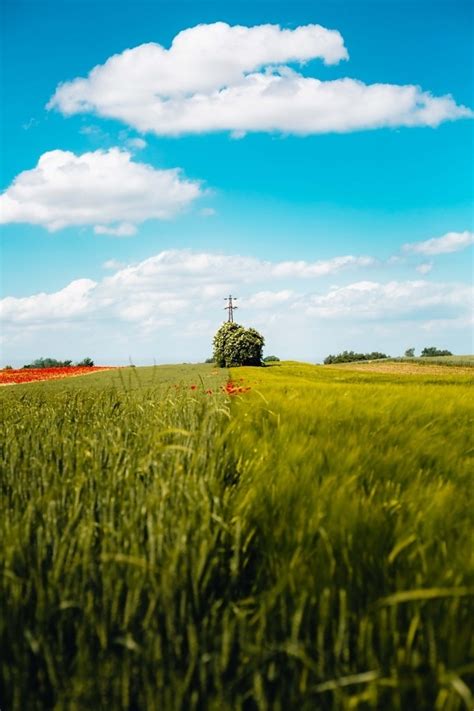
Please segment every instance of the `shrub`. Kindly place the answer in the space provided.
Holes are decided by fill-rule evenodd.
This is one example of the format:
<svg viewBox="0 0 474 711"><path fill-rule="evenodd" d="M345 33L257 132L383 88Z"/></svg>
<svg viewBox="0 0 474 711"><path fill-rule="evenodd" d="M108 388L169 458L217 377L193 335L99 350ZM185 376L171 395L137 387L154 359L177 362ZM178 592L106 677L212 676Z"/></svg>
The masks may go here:
<svg viewBox="0 0 474 711"><path fill-rule="evenodd" d="M263 358L263 362L267 363L274 362L280 362L280 359L277 357L273 355L270 355Z"/></svg>
<svg viewBox="0 0 474 711"><path fill-rule="evenodd" d="M247 329L240 325L232 322L226 322L219 328L214 337L213 344L214 348L213 359L216 364L220 367L225 367L247 365L260 366L262 363L262 352L264 344L264 339L262 335L252 328Z"/></svg>
<svg viewBox="0 0 474 711"><path fill-rule="evenodd" d="M427 357L446 356L450 356L454 355L448 350L441 350L434 347L426 347L422 350L421 355L423 357Z"/></svg>

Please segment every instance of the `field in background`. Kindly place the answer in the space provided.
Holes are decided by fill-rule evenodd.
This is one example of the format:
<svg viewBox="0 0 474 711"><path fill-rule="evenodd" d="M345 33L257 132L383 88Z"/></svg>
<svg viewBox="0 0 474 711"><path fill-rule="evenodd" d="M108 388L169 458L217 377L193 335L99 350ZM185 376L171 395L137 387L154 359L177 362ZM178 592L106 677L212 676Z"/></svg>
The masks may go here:
<svg viewBox="0 0 474 711"><path fill-rule="evenodd" d="M227 381L227 372L218 370L208 365L199 365L187 364L182 366L170 365L143 367L137 368L133 366L119 367L110 367L84 368L87 379L87 383L82 375L76 378L64 379L59 382L52 380L45 382L26 384L21 392L29 392L38 387L37 391L43 394L47 392L56 393L60 391L68 392L77 390L84 391L85 386L89 389L101 391L113 389L120 391L141 390L157 387L161 390L171 387L196 384L202 385L207 383L221 385Z"/></svg>
<svg viewBox="0 0 474 711"><path fill-rule="evenodd" d="M388 364L399 364L412 365L414 368L421 365L430 367L435 366L445 366L470 368L474 367L474 355L463 355L461 356L420 357L407 358L403 357L382 359L367 361L355 361L330 365L339 365L347 367L354 365L362 366L365 365Z"/></svg>
<svg viewBox="0 0 474 711"><path fill-rule="evenodd" d="M417 364L417 363L429 365L433 364L451 366L468 366L474 367L474 355L454 355L452 356L424 357L404 358L392 359L398 362L411 362Z"/></svg>
<svg viewBox="0 0 474 711"><path fill-rule="evenodd" d="M467 375L474 374L474 370L472 365L453 365L419 362L414 363L407 361L394 361L388 360L382 360L359 362L361 361L346 363L325 365L324 368L340 368L362 372L387 373L397 376L410 375L446 376L450 369L454 375Z"/></svg>
<svg viewBox="0 0 474 711"><path fill-rule="evenodd" d="M123 369L66 380L2 388L0 551L3 571L0 594L1 696L8 709L204 709L212 711L302 709L456 711L473 707L469 685L474 680L471 480L472 464L472 376L452 368L412 374L286 363L270 367L216 371L210 366L171 366ZM251 390L230 397L223 388L228 377Z"/></svg>

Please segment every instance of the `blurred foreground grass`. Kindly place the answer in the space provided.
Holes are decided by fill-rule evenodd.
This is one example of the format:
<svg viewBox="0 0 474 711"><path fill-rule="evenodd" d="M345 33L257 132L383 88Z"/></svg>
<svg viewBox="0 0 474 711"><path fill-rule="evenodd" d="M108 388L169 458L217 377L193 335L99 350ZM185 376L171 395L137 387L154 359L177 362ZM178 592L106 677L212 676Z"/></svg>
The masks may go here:
<svg viewBox="0 0 474 711"><path fill-rule="evenodd" d="M73 379L2 389L0 552L2 564L0 599L1 709L201 709L205 710L352 709L451 711L472 708L470 685L474 677L471 478L473 446L470 377L449 369L442 376L381 374L287 363L267 368L232 369L229 377L252 387L251 392L230 398L220 389L229 373L206 366L131 368Z"/></svg>

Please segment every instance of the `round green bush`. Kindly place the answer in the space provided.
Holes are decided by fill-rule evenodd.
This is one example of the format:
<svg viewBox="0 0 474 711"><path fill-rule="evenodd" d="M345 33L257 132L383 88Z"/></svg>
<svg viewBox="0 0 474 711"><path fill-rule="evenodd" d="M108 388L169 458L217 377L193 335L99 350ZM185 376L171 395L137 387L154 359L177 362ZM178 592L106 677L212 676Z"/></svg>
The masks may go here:
<svg viewBox="0 0 474 711"><path fill-rule="evenodd" d="M262 364L262 354L264 343L264 337L253 328L246 328L234 322L226 322L219 329L214 336L213 345L213 358L215 363L220 367L226 367L246 365L259 366Z"/></svg>

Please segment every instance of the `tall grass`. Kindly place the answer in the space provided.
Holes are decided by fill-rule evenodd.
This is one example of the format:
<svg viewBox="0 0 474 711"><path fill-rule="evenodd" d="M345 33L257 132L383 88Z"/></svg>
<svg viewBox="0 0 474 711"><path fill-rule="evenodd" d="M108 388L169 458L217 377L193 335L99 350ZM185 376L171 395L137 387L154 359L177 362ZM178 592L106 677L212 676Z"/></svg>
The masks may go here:
<svg viewBox="0 0 474 711"><path fill-rule="evenodd" d="M2 708L13 709L262 709L412 709L461 710L473 704L469 684L474 675L472 624L474 579L471 548L470 470L472 410L466 376L397 376L332 370L286 363L272 368L231 370L231 377L251 385L251 393L230 399L218 389L227 373L212 374L211 367L136 369L41 385L19 386L2 390L0 547L2 555L0 638L2 653Z"/></svg>

